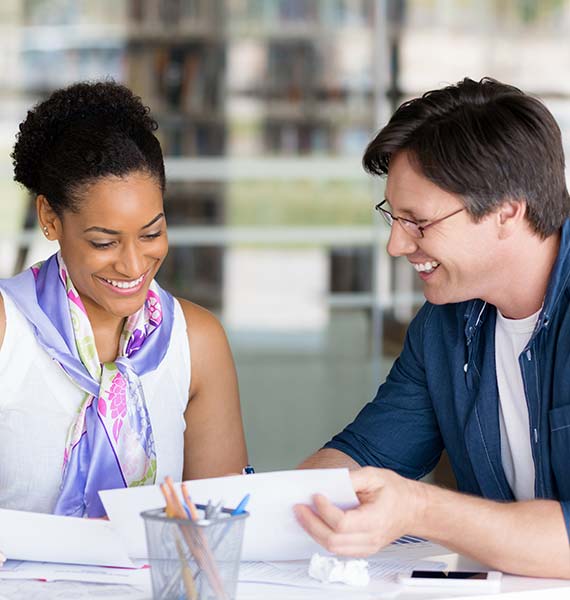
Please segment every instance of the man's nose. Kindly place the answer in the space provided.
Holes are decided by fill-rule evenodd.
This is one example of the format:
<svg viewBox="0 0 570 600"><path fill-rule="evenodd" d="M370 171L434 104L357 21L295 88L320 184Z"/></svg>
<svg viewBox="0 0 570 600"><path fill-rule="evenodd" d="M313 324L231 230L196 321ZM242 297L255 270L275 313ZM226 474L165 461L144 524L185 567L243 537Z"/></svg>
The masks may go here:
<svg viewBox="0 0 570 600"><path fill-rule="evenodd" d="M418 247L416 238L415 238L406 232L399 222L395 221L392 226L387 246L388 253L393 257L405 256L414 253Z"/></svg>

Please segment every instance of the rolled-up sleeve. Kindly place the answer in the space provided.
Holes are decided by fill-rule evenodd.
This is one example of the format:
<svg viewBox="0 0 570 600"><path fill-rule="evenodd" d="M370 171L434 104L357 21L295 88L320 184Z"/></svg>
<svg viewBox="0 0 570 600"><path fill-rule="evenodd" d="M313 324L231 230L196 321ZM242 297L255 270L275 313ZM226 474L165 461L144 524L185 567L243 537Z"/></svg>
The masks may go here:
<svg viewBox="0 0 570 600"><path fill-rule="evenodd" d="M433 306L426 304L410 324L401 355L395 362L384 384L380 386L374 399L363 408L354 421L324 446L339 450L351 457L362 466L368 465L393 469L407 478L419 479L432 470L439 460L443 447L443 443L427 387L423 357L423 330Z"/></svg>

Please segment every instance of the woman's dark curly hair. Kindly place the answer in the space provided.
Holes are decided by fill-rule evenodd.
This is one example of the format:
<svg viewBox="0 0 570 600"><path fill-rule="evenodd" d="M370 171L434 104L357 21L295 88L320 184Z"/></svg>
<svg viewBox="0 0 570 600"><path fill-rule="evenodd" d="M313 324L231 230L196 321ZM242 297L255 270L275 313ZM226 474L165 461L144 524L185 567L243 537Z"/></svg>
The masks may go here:
<svg viewBox="0 0 570 600"><path fill-rule="evenodd" d="M156 179L163 192L165 188L164 162L161 147L154 133L158 126L141 100L127 88L113 81L95 82L81 82L56 91L46 100L35 106L20 125L12 155L14 167L14 179L36 195L44 195L55 212L61 217L66 210L77 211L83 187L105 176L121 177L136 171L145 172Z"/></svg>

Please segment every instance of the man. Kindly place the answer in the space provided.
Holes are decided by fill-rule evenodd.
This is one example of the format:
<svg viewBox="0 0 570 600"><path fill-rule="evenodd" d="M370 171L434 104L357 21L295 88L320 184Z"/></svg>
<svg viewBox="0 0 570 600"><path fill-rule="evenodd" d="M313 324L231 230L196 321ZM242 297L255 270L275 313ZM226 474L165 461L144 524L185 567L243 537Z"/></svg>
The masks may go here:
<svg viewBox="0 0 570 600"><path fill-rule="evenodd" d="M376 396L347 428L301 465L305 468L349 466L361 507L344 512L321 496L315 496L314 507L296 506L297 518L307 531L331 552L355 556L371 554L405 533L423 536L502 571L535 576L570 577L570 277L570 200L565 184L563 152L559 127L542 103L514 88L491 79L466 80L403 104L367 148L363 161L366 170L375 175L387 175L386 198L378 207L392 227L387 249L392 256L405 256L422 280L427 301L409 326L403 350ZM416 481L435 468L443 448L447 450L460 493Z"/></svg>

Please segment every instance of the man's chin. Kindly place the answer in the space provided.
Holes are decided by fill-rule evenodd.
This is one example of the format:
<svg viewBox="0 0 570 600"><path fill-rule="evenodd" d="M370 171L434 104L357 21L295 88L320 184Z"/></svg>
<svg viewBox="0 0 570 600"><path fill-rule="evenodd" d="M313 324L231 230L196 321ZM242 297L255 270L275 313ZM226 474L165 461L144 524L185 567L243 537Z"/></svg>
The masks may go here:
<svg viewBox="0 0 570 600"><path fill-rule="evenodd" d="M462 294L446 292L442 290L432 290L424 288L423 292L426 300L434 305L454 304L472 300L475 298L467 294L462 295Z"/></svg>

